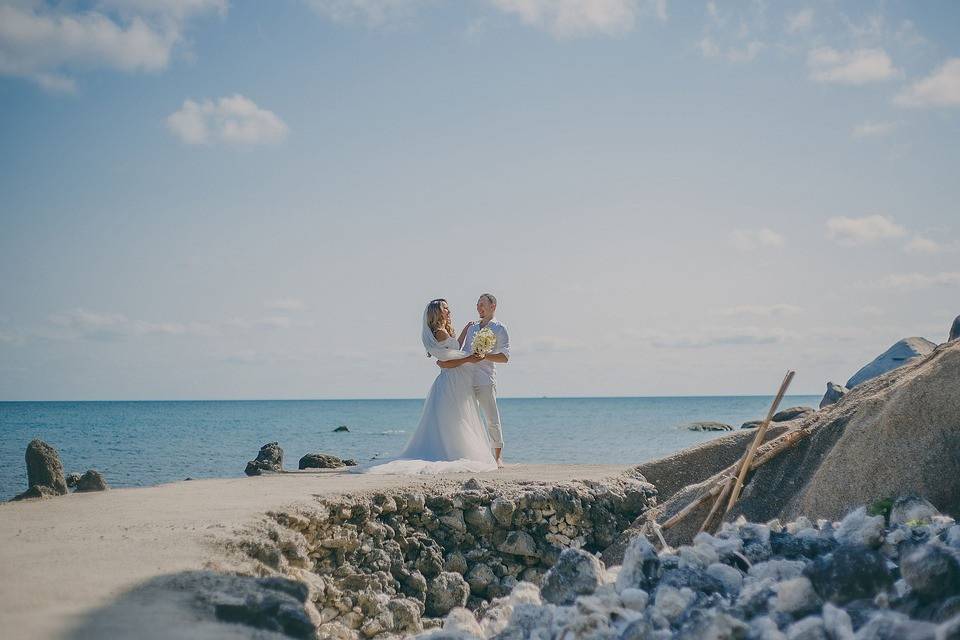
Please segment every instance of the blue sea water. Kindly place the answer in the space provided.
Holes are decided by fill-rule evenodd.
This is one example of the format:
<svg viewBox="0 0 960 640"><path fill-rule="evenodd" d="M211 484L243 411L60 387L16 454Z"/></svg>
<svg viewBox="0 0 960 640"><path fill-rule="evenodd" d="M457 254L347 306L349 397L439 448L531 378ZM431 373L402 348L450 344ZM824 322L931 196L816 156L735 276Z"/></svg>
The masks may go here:
<svg viewBox="0 0 960 640"><path fill-rule="evenodd" d="M0 402L0 500L26 489L25 448L30 439L39 438L58 448L66 473L98 469L112 487L145 486L184 479L242 476L246 461L253 459L262 443L278 440L285 453L285 467L295 469L300 456L310 452L322 452L363 461L399 451L417 425L423 400L392 400L16 402ZM683 427L692 421L713 420L734 425L764 416L772 399L764 396L708 397L564 398L500 398L506 462L638 464L720 435L714 432L692 432ZM781 406L816 405L820 397L794 396L785 398ZM348 425L349 433L333 433L338 425Z"/></svg>

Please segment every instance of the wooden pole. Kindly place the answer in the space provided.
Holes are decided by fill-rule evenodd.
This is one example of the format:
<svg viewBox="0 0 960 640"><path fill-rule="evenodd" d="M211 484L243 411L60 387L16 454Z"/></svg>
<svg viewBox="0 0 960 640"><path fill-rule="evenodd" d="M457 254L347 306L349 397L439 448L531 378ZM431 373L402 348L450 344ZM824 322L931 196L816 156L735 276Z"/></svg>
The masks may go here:
<svg viewBox="0 0 960 640"><path fill-rule="evenodd" d="M762 442L767 429L796 372L791 370L786 375L772 403L769 411L765 419L758 429L750 448L742 461L729 497L725 512L729 512L738 499L743 486L743 482L749 470L757 449Z"/></svg>

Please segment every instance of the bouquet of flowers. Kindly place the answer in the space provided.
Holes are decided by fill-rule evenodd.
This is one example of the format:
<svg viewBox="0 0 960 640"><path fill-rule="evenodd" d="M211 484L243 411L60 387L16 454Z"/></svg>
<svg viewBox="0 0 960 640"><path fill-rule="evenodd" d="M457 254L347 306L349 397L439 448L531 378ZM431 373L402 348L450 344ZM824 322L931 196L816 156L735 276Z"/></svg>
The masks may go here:
<svg viewBox="0 0 960 640"><path fill-rule="evenodd" d="M488 327L484 327L477 332L472 341L471 349L474 354L483 355L487 355L493 350L496 345L497 338L493 331Z"/></svg>

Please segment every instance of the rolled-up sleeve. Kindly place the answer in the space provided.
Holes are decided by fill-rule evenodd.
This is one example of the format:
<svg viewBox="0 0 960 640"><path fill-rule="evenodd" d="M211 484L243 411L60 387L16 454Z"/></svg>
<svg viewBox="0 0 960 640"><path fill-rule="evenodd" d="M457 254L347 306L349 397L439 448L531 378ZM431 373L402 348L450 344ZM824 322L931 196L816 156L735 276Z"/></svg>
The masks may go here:
<svg viewBox="0 0 960 640"><path fill-rule="evenodd" d="M507 356L509 359L510 352L509 337L506 329L503 325L499 325L497 333L497 352Z"/></svg>

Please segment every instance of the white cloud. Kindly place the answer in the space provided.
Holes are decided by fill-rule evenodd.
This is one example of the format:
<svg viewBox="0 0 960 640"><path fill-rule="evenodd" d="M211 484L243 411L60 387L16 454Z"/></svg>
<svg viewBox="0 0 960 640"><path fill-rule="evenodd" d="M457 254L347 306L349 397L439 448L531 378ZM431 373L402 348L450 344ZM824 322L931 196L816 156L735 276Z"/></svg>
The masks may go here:
<svg viewBox="0 0 960 640"><path fill-rule="evenodd" d="M579 349L582 345L579 343L564 337L550 336L539 336L530 341L528 351L535 353L547 353L564 352Z"/></svg>
<svg viewBox="0 0 960 640"><path fill-rule="evenodd" d="M208 100L197 102L190 99L185 100L181 108L166 118L167 128L186 144L211 144L220 142L245 145L272 144L281 142L288 135L288 127L275 113L258 107L253 101L239 94L228 97L223 97L215 102Z"/></svg>
<svg viewBox="0 0 960 640"><path fill-rule="evenodd" d="M234 318L228 322L229 325L238 328L247 330L252 329L286 329L292 326L290 318L283 316L271 316L252 320L243 318Z"/></svg>
<svg viewBox="0 0 960 640"><path fill-rule="evenodd" d="M853 218L841 216L832 218L827 221L827 238L843 245L851 246L868 244L885 239L901 237L907 234L907 230L893 221L890 217L878 215L873 215L857 218Z"/></svg>
<svg viewBox="0 0 960 640"><path fill-rule="evenodd" d="M953 107L960 106L960 58L951 58L930 75L914 83L895 97L894 101L897 105L907 107Z"/></svg>
<svg viewBox="0 0 960 640"><path fill-rule="evenodd" d="M848 51L839 51L830 47L820 47L809 52L807 62L811 80L819 82L852 85L861 85L889 80L900 75L900 71L894 67L891 59L887 53L880 49L860 49Z"/></svg>
<svg viewBox="0 0 960 640"><path fill-rule="evenodd" d="M897 126L895 122L883 121L866 121L855 126L852 131L852 136L856 138L879 137L885 136L891 133Z"/></svg>
<svg viewBox="0 0 960 640"><path fill-rule="evenodd" d="M658 348L703 348L721 346L763 345L778 344L796 335L792 332L777 328L766 329L755 327L735 327L731 328L713 328L702 330L691 336L679 336L655 338L651 340L651 345Z"/></svg>
<svg viewBox="0 0 960 640"><path fill-rule="evenodd" d="M278 298L280 299L269 300L264 303L264 306L268 309L276 311L298 311L303 310L305 306L303 300L296 298Z"/></svg>
<svg viewBox="0 0 960 640"><path fill-rule="evenodd" d="M744 251L748 251L763 248L779 248L785 246L785 238L780 234L767 228L753 230L736 230L730 233L730 239L736 248Z"/></svg>
<svg viewBox="0 0 960 640"><path fill-rule="evenodd" d="M185 23L189 17L216 9L222 12L226 10L226 0L104 0L85 11L64 9L62 4L52 8L45 4L20 2L0 5L0 74L27 78L49 91L74 91L76 82L67 74L72 71L104 68L128 72L157 71L167 67L174 47L181 41Z"/></svg>
<svg viewBox="0 0 960 640"><path fill-rule="evenodd" d="M665 0L657 0L650 2L638 0L491 0L492 4L501 11L518 17L526 24L549 31L553 35L560 38L594 35L617 35L631 31L640 17L647 12L654 13L660 20L666 20L667 16Z"/></svg>
<svg viewBox="0 0 960 640"><path fill-rule="evenodd" d="M940 244L935 241L920 235L915 235L907 245L905 245L904 250L909 253L917 253L932 254L939 253L943 248Z"/></svg>
<svg viewBox="0 0 960 640"><path fill-rule="evenodd" d="M788 14L787 18L786 31L791 34L807 30L812 26L814 18L814 10L811 8L805 8L794 13Z"/></svg>
<svg viewBox="0 0 960 640"><path fill-rule="evenodd" d="M207 324L195 322L184 323L168 322L156 322L133 320L122 314L91 311L81 308L52 314L49 319L52 324L67 331L66 335L59 335L60 338L79 338L103 340L114 340L136 336L157 335L189 335L212 336L218 333L215 328Z"/></svg>
<svg viewBox="0 0 960 640"><path fill-rule="evenodd" d="M790 316L798 314L802 311L801 307L795 305L783 303L768 305L739 305L731 307L719 309L715 312L719 316L726 317L747 316L770 317L779 317Z"/></svg>
<svg viewBox="0 0 960 640"><path fill-rule="evenodd" d="M941 272L934 274L911 273L907 274L892 274L887 276L876 283L879 288L903 289L923 289L941 286L960 286L960 272Z"/></svg>

